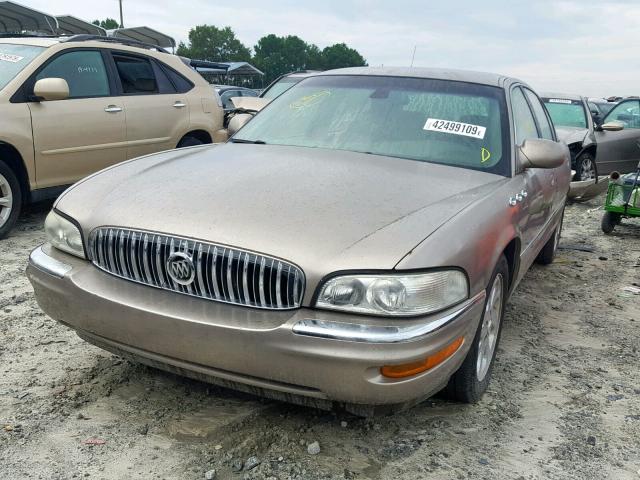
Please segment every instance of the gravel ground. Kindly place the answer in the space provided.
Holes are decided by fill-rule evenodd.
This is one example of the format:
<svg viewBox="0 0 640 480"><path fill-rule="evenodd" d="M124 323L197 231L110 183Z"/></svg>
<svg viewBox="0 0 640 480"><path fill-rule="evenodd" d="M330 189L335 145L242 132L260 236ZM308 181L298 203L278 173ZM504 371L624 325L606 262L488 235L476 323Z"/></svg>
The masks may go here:
<svg viewBox="0 0 640 480"><path fill-rule="evenodd" d="M640 379L638 341L640 330L640 295L625 293L622 288L640 282L640 221L628 221L608 237L599 231L602 197L567 207L564 234L556 264L532 268L510 301L491 389L477 406L454 404L435 398L405 412L388 417L363 419L297 407L224 390L121 360L84 342L40 312L24 273L29 251L43 241L42 224L50 203L29 208L11 237L0 242L0 478L199 479L536 479L640 479Z"/></svg>

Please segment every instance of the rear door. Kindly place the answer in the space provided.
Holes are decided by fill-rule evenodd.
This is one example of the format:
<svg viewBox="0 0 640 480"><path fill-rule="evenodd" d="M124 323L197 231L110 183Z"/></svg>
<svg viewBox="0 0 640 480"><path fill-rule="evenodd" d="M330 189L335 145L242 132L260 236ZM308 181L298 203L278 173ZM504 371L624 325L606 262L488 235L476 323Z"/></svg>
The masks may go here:
<svg viewBox="0 0 640 480"><path fill-rule="evenodd" d="M104 52L99 49L74 49L64 51L48 60L24 86L26 92L33 95L33 86L37 80L44 78L64 78L69 85L70 95L67 100L29 102L33 129L36 170L36 181L39 188L70 184L100 169L124 160L126 155L126 134L124 110L118 98L113 96L114 85L108 74Z"/></svg>
<svg viewBox="0 0 640 480"><path fill-rule="evenodd" d="M112 51L112 64L117 80L117 86L122 95L126 112L126 134L128 145L126 156L130 158L156 152L175 148L189 126L189 107L185 93L177 93L176 89L163 70L154 59L143 55L138 55L120 51Z"/></svg>
<svg viewBox="0 0 640 480"><path fill-rule="evenodd" d="M640 161L640 99L629 99L617 104L604 119L602 123L617 122L623 125L624 129L620 131L596 131L598 173L606 175L614 171L625 173L635 171Z"/></svg>

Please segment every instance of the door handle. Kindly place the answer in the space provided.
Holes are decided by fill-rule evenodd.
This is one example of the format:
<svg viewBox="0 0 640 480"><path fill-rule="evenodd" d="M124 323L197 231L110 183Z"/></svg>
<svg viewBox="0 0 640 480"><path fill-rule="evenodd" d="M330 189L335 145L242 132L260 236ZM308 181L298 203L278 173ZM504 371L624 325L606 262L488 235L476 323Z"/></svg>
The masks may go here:
<svg viewBox="0 0 640 480"><path fill-rule="evenodd" d="M114 113L121 112L122 110L122 108L116 105L108 105L104 110L105 112L110 113Z"/></svg>
<svg viewBox="0 0 640 480"><path fill-rule="evenodd" d="M186 104L180 101L176 101L173 105L174 108L182 108L186 107Z"/></svg>

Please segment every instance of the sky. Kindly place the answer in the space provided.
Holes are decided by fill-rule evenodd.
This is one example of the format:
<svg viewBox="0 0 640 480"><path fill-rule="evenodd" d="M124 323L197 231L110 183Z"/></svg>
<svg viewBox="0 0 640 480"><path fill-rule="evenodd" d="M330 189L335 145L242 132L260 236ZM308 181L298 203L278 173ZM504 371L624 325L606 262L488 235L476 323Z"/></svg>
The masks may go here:
<svg viewBox="0 0 640 480"><path fill-rule="evenodd" d="M186 41L190 27L202 24L231 27L242 42L250 48L265 34L296 35L321 47L343 42L356 49L365 57L369 65L410 66L415 47L414 66L453 68L495 72L517 77L533 86L539 92L548 91L579 94L598 97L616 95L640 95L640 0L324 0L309 2L302 0L249 0L216 2L209 0L123 0L125 27L145 25L173 36L178 41ZM16 0L26 5L55 15L70 14L88 20L118 17L118 0Z"/></svg>

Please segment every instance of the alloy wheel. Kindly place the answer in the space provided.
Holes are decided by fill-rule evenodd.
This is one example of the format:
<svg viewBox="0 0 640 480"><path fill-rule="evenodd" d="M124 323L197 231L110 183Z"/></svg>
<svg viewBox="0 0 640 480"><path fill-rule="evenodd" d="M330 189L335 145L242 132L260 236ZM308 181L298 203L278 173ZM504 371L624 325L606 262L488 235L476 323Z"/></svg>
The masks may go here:
<svg viewBox="0 0 640 480"><path fill-rule="evenodd" d="M0 227L2 227L8 220L11 214L13 207L13 196L12 192L11 187L7 178L0 174Z"/></svg>
<svg viewBox="0 0 640 480"><path fill-rule="evenodd" d="M478 381L482 382L488 373L494 354L497 342L502 314L503 302L503 275L498 273L493 282L485 307L478 347L478 353L476 365L476 372Z"/></svg>
<svg viewBox="0 0 640 480"><path fill-rule="evenodd" d="M595 179L596 175L595 170L595 166L593 160L587 156L582 158L581 163L581 167L580 180L583 181Z"/></svg>

